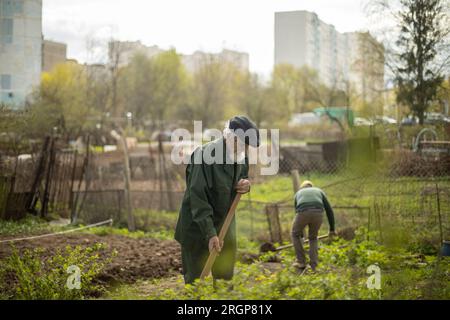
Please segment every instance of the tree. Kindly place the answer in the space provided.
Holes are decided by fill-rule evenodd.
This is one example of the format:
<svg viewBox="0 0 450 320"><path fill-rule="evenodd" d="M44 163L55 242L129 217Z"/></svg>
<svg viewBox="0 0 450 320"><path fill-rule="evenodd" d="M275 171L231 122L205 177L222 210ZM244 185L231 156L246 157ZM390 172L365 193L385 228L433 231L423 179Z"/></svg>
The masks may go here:
<svg viewBox="0 0 450 320"><path fill-rule="evenodd" d="M217 124L220 121L224 120L226 106L230 103L231 97L231 86L235 75L237 71L234 65L212 54L204 54L197 69L192 76L189 92L189 102L191 113L195 119L201 120L205 129Z"/></svg>
<svg viewBox="0 0 450 320"><path fill-rule="evenodd" d="M86 96L90 112L99 114L99 119L102 119L109 110L110 105L109 105L111 93L111 75L108 70L106 66L101 64L95 64L91 65L84 65L86 77L87 84L86 85Z"/></svg>
<svg viewBox="0 0 450 320"><path fill-rule="evenodd" d="M119 93L118 95L119 88L119 84L121 64L127 50L126 46L121 43L123 42L117 41L112 38L108 45L109 48L108 53L110 77L111 82L110 89L111 93L110 102L110 108L111 112L114 117L118 117L120 113L119 107Z"/></svg>
<svg viewBox="0 0 450 320"><path fill-rule="evenodd" d="M154 104L153 100L154 96L153 87L154 89L154 74L152 62L149 58L142 54L135 54L128 65L122 68L116 86L117 90L116 101L123 101L123 106L119 109L122 111L122 115L127 112L131 112L135 120L134 125L142 125L146 118L150 118L150 114Z"/></svg>
<svg viewBox="0 0 450 320"><path fill-rule="evenodd" d="M321 80L315 71L304 68L303 72L307 71L304 76L305 78L305 101L314 106L313 108L322 107L326 107L324 108L335 106L335 107L342 106L342 107L349 106L349 81L344 79L342 73L339 73L330 86L325 85Z"/></svg>
<svg viewBox="0 0 450 320"><path fill-rule="evenodd" d="M412 113L418 117L420 124L423 124L425 112L436 97L437 91L444 79L442 72L445 67L449 65L447 56L442 64L437 63L440 57L440 51L441 47L445 42L449 33L449 27L445 23L448 19L444 7L444 2L440 0L400 0L401 7L399 17L400 32L397 44L400 50L399 56L400 62L396 70L396 82L398 86L398 91L397 102L405 104L409 106Z"/></svg>
<svg viewBox="0 0 450 320"><path fill-rule="evenodd" d="M346 106L348 99L345 89L345 82L342 77L337 77L331 87L326 86L321 80L317 72L309 67L295 68L294 66L286 64L281 64L276 66L273 72L271 87L275 96L276 104L279 109L279 116L287 120L293 113L301 113L311 111L317 107Z"/></svg>
<svg viewBox="0 0 450 320"><path fill-rule="evenodd" d="M352 83L348 82L346 89L347 97L353 101L347 104L355 109L360 115L370 117L383 114L383 110L385 87L384 79L385 59L385 47L380 43L368 32L359 32L355 34L355 42L357 49L351 68L356 77L352 79Z"/></svg>
<svg viewBox="0 0 450 320"><path fill-rule="evenodd" d="M435 109L434 111L441 112L444 114L449 115L450 101L450 75L442 84L438 89L436 102Z"/></svg>
<svg viewBox="0 0 450 320"><path fill-rule="evenodd" d="M238 93L237 102L240 112L245 114L253 120L259 128L263 122L274 118L276 112L276 108L274 108L271 88L265 87L262 83L258 75L248 72L243 75L241 80L238 84Z"/></svg>
<svg viewBox="0 0 450 320"><path fill-rule="evenodd" d="M186 95L186 91L188 83L188 79L185 68L181 61L180 57L175 50L170 50L157 55L152 61L154 77L153 98L153 106L151 112L154 118L158 120L162 125L169 115L172 118L178 118L178 114L183 105L183 101Z"/></svg>
<svg viewBox="0 0 450 320"><path fill-rule="evenodd" d="M70 62L58 65L49 73L42 74L41 84L34 93L34 101L31 107L31 116L33 120L30 125L37 134L52 134L55 130L67 139L76 138L89 124L89 117L93 112L89 107L87 91L87 82L86 71L84 67L75 63Z"/></svg>
<svg viewBox="0 0 450 320"><path fill-rule="evenodd" d="M271 86L275 95L276 104L280 111L279 116L285 119L288 119L292 113L298 113L305 112L305 100L306 82L300 71L293 66L288 64L280 64L275 67L272 74L272 81Z"/></svg>
<svg viewBox="0 0 450 320"><path fill-rule="evenodd" d="M29 145L25 138L29 133L28 129L30 124L30 112L27 110L13 110L8 106L0 103L0 126L1 130L0 135L0 151L0 157L2 156L1 153L7 151L11 153L10 155L18 156L22 151L29 152Z"/></svg>
<svg viewBox="0 0 450 320"><path fill-rule="evenodd" d="M119 83L119 91L124 104L123 109L127 112L132 112L137 124L142 126L146 120L151 120L154 127L162 128L169 115L175 116L179 109L186 91L187 81L187 76L178 54L174 50L170 50L157 55L156 57L150 58L142 54L136 54L128 65L122 68Z"/></svg>

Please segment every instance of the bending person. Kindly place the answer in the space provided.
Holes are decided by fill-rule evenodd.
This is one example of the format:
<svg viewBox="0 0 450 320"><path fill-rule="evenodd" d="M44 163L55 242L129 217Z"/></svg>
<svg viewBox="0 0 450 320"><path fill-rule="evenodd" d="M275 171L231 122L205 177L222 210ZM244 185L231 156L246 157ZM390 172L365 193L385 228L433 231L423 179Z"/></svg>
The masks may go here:
<svg viewBox="0 0 450 320"><path fill-rule="evenodd" d="M330 230L330 236L335 236L335 226L334 213L328 200L325 194L320 188L314 187L312 181L304 181L301 186L300 190L295 195L294 202L296 213L293 223L291 234L296 255L297 261L294 265L302 273L306 267L306 260L305 251L303 245L303 231L308 225L309 250L310 266L314 272L318 264L318 234L322 224L325 210L329 222Z"/></svg>

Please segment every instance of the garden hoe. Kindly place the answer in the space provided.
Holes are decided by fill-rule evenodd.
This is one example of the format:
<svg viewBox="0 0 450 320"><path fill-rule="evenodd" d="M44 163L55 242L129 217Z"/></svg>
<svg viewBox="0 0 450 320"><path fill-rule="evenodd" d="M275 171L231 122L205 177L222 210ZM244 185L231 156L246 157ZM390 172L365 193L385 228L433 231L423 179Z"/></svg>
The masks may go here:
<svg viewBox="0 0 450 320"><path fill-rule="evenodd" d="M289 248L293 247L293 244L290 244L282 246L276 248L273 243L269 242L266 242L260 245L260 252L261 254L269 252L276 252ZM347 227L337 231L337 237L346 240L350 240L354 239L355 235L355 228L353 227ZM318 237L319 240L328 238L330 236L328 235L323 235ZM304 244L306 244L310 241L308 239L304 239Z"/></svg>
<svg viewBox="0 0 450 320"><path fill-rule="evenodd" d="M277 249L274 245L275 244L268 242L264 242L260 247L260 253L275 252L276 252L289 248L293 247L293 244L290 244L278 247ZM319 240L324 239L329 237L328 235L324 235L318 237ZM309 241L309 239L305 239L303 244L307 244Z"/></svg>
<svg viewBox="0 0 450 320"><path fill-rule="evenodd" d="M236 209L242 195L238 193L234 199L230 208L227 214L223 225L221 229L218 238L219 236L219 243L223 243L225 236L227 233L233 218L235 214ZM200 278L203 279L207 277L210 273L213 265L218 254L217 250L213 250L209 255L209 256L201 274Z"/></svg>

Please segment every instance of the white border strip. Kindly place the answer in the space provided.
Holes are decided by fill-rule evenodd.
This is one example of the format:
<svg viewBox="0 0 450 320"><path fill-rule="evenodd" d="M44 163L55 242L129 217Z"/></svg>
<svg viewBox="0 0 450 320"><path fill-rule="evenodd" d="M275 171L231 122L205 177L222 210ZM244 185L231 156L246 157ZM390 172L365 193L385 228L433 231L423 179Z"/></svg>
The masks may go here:
<svg viewBox="0 0 450 320"><path fill-rule="evenodd" d="M62 231L54 233L41 235L26 237L13 239L1 240L0 243L17 242L17 241L30 240L34 239L47 237L57 235L69 233L98 226L110 223L111 224L113 223L113 219L109 219L102 222L100 222L86 226L73 229L69 230Z"/></svg>

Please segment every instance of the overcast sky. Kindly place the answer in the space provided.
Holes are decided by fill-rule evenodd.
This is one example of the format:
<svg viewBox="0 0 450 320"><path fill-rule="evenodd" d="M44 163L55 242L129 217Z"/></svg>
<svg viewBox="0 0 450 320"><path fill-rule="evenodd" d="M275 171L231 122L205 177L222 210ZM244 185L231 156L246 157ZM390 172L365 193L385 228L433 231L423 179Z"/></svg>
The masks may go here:
<svg viewBox="0 0 450 320"><path fill-rule="evenodd" d="M68 43L68 56L83 62L104 59L104 54L99 50L87 55L87 39L97 39L104 44L112 37L122 40L140 40L147 45L157 45L163 48L175 47L178 52L187 54L199 49L204 51L219 52L223 47L250 53L250 71L266 74L270 73L273 66L273 55L274 11L307 10L316 12L321 20L333 25L341 32L368 30L362 0L183 0L43 0L43 32L45 38Z"/></svg>

